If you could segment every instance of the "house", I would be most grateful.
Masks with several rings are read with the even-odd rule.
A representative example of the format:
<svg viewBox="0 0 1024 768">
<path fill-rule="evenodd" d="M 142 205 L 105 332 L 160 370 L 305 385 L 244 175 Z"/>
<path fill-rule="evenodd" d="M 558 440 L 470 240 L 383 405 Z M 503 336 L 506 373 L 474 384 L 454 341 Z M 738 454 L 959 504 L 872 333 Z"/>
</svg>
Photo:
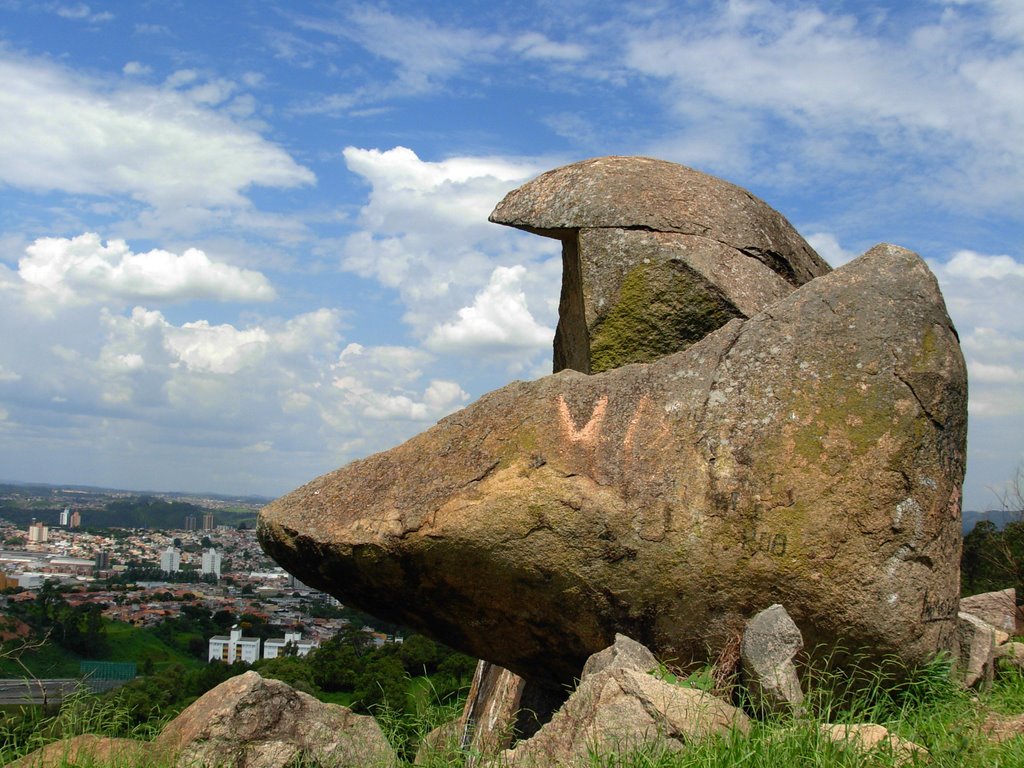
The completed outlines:
<svg viewBox="0 0 1024 768">
<path fill-rule="evenodd" d="M 314 640 L 302 640 L 301 633 L 295 632 L 286 632 L 284 638 L 273 638 L 265 641 L 264 646 L 263 658 L 267 659 L 276 658 L 282 654 L 285 646 L 290 643 L 295 647 L 297 656 L 306 656 L 311 650 L 319 645 L 318 641 Z"/>
<path fill-rule="evenodd" d="M 208 661 L 221 661 L 228 664 L 239 662 L 251 664 L 260 659 L 260 646 L 261 640 L 257 637 L 243 637 L 241 629 L 236 625 L 230 630 L 230 636 L 215 636 L 209 639 Z"/>
</svg>

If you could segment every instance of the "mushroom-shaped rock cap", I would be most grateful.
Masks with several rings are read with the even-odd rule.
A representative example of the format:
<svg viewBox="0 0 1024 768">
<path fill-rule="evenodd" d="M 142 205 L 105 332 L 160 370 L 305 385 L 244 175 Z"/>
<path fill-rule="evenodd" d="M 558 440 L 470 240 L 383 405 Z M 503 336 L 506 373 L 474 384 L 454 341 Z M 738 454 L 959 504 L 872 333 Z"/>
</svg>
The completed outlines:
<svg viewBox="0 0 1024 768">
<path fill-rule="evenodd" d="M 571 231 L 586 228 L 644 229 L 659 232 L 672 232 L 709 238 L 773 263 L 765 262 L 795 286 L 829 271 L 828 265 L 812 250 L 782 215 L 744 189 L 686 166 L 652 158 L 629 156 L 610 156 L 586 160 L 551 170 L 509 193 L 491 213 L 490 221 L 565 240 Z"/>
</svg>

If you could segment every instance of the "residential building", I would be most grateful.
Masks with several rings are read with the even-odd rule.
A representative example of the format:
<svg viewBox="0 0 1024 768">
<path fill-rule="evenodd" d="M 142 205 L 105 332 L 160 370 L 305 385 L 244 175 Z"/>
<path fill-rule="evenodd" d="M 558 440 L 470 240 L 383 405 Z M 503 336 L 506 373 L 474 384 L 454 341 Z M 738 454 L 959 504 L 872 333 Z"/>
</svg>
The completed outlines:
<svg viewBox="0 0 1024 768">
<path fill-rule="evenodd" d="M 59 521 L 59 526 L 67 528 L 70 524 L 71 511 L 69 507 L 65 507 L 60 514 Z"/>
<path fill-rule="evenodd" d="M 29 527 L 28 534 L 28 541 L 31 543 L 44 543 L 48 542 L 48 526 L 44 523 L 33 520 Z"/>
<path fill-rule="evenodd" d="M 210 531 L 214 529 L 214 515 L 211 511 L 203 514 L 203 530 Z"/>
<path fill-rule="evenodd" d="M 70 517 L 70 527 L 76 529 L 81 527 L 82 522 L 82 518 L 81 514 L 78 510 L 74 510 Z"/>
<path fill-rule="evenodd" d="M 243 637 L 241 629 L 236 625 L 230 630 L 230 636 L 213 636 L 208 643 L 208 662 L 219 661 L 230 664 L 240 661 L 251 665 L 260 658 L 260 639 L 256 637 Z"/>
<path fill-rule="evenodd" d="M 201 562 L 201 575 L 213 574 L 219 579 L 221 575 L 221 570 L 222 556 L 216 549 L 213 548 L 203 551 Z"/>
<path fill-rule="evenodd" d="M 105 571 L 110 569 L 110 552 L 106 550 L 98 550 L 95 555 L 95 569 L 98 571 Z"/>
<path fill-rule="evenodd" d="M 187 531 L 192 531 L 196 530 L 197 524 L 197 519 L 195 515 L 186 515 L 184 522 L 184 529 Z"/>
<path fill-rule="evenodd" d="M 300 632 L 286 632 L 284 638 L 273 638 L 269 639 L 264 642 L 263 658 L 268 659 L 277 657 L 283 654 L 284 647 L 290 643 L 296 648 L 296 655 L 301 656 L 305 656 L 314 648 L 318 647 L 319 642 L 315 640 L 303 640 Z"/>
<path fill-rule="evenodd" d="M 169 547 L 161 554 L 160 563 L 161 570 L 167 573 L 175 573 L 180 571 L 180 564 L 181 556 L 179 551 L 173 547 Z"/>
</svg>

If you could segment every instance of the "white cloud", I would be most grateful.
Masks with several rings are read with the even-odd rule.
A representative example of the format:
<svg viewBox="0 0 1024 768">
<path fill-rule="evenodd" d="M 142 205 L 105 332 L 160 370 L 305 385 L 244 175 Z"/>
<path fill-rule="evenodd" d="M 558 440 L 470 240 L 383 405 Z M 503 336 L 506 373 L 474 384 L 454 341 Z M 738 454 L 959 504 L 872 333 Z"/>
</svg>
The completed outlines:
<svg viewBox="0 0 1024 768">
<path fill-rule="evenodd" d="M 133 253 L 123 240 L 112 240 L 104 244 L 96 233 L 86 233 L 73 238 L 39 238 L 25 250 L 29 254 L 18 262 L 18 274 L 24 282 L 38 290 L 43 301 L 68 304 L 99 302 L 114 299 L 128 303 L 146 300 L 179 301 L 202 298 L 224 301 L 268 301 L 275 297 L 274 289 L 263 274 L 212 261 L 202 250 L 189 249 L 180 255 L 157 249 L 142 253 Z"/>
<path fill-rule="evenodd" d="M 234 374 L 245 368 L 251 368 L 258 364 L 266 354 L 271 338 L 263 328 L 238 329 L 229 324 L 211 326 L 206 320 L 184 323 L 180 328 L 168 327 L 165 333 L 165 343 L 181 362 L 191 371 L 225 374 Z"/>
<path fill-rule="evenodd" d="M 843 248 L 834 234 L 826 232 L 816 232 L 805 237 L 807 243 L 831 266 L 835 268 L 852 260 L 857 254 Z"/>
<path fill-rule="evenodd" d="M 944 12 L 936 5 L 930 19 L 919 15 L 911 27 L 901 20 L 887 19 L 886 23 L 781 0 L 749 0 L 720 4 L 708 15 L 686 15 L 627 31 L 625 62 L 637 73 L 660 81 L 665 101 L 676 117 L 677 133 L 657 145 L 691 163 L 689 152 L 720 169 L 750 169 L 752 152 L 762 159 L 755 163 L 766 176 L 772 164 L 796 163 L 803 175 L 889 169 L 897 156 L 902 176 L 911 175 L 915 193 L 961 206 L 1019 209 L 1024 199 L 1024 145 L 1016 138 L 1024 133 L 1024 93 L 1013 84 L 1024 81 L 1024 53 L 1019 36 L 1005 40 L 1008 3 L 977 4 L 977 13 Z"/>
<path fill-rule="evenodd" d="M 123 73 L 130 76 L 144 76 L 152 73 L 152 67 L 137 61 L 129 61 L 122 68 Z"/>
<path fill-rule="evenodd" d="M 255 132 L 207 106 L 223 96 L 226 86 L 220 81 L 182 92 L 176 89 L 178 82 L 162 87 L 89 79 L 50 62 L 16 57 L 0 50 L 0 122 L 0 183 L 40 192 L 52 191 L 101 196 L 127 195 L 150 206 L 174 209 L 207 208 L 244 208 L 250 204 L 243 192 L 250 186 L 289 188 L 314 183 L 313 173 L 295 162 L 290 155 Z"/>
<path fill-rule="evenodd" d="M 426 340 L 427 347 L 435 351 L 490 355 L 499 355 L 511 353 L 525 353 L 531 356 L 540 350 L 547 351 L 551 345 L 555 330 L 539 325 L 530 313 L 521 284 L 526 271 L 525 267 L 519 265 L 512 267 L 497 267 L 492 274 L 489 283 L 475 298 L 473 304 L 458 311 L 458 319 L 435 327 Z"/>
<path fill-rule="evenodd" d="M 386 88 L 370 90 L 385 91 L 391 95 L 407 95 L 427 92 L 459 72 L 470 62 L 491 56 L 501 48 L 504 41 L 500 36 L 479 30 L 445 26 L 425 18 L 401 17 L 385 10 L 368 6 L 358 6 L 342 20 L 307 18 L 295 19 L 296 26 L 350 40 L 374 55 L 395 65 L 396 81 Z"/>
<path fill-rule="evenodd" d="M 90 6 L 83 3 L 67 4 L 56 3 L 49 6 L 55 14 L 65 19 L 79 21 L 86 21 L 92 23 L 101 23 L 109 21 L 114 18 L 114 14 L 105 11 L 101 12 L 93 12 Z"/>
<path fill-rule="evenodd" d="M 530 160 L 517 161 L 484 157 L 457 157 L 435 162 L 422 161 L 409 149 L 399 147 L 386 151 L 347 148 L 344 152 L 349 168 L 372 184 L 369 202 L 360 210 L 358 231 L 346 239 L 342 263 L 345 268 L 398 290 L 407 308 L 405 318 L 417 337 L 424 338 L 437 326 L 471 304 L 498 266 L 525 266 L 520 278 L 529 314 L 544 325 L 556 316 L 561 267 L 559 243 L 488 223 L 487 216 L 503 195 L 537 173 L 541 168 Z"/>
<path fill-rule="evenodd" d="M 346 409 L 350 409 L 371 420 L 407 420 L 420 422 L 435 420 L 464 405 L 469 396 L 457 383 L 445 380 L 431 380 L 423 391 L 419 392 L 410 386 L 422 376 L 421 367 L 430 361 L 430 356 L 420 349 L 401 347 L 367 347 L 357 344 L 349 344 L 341 353 L 335 366 L 332 385 L 340 395 Z"/>
<path fill-rule="evenodd" d="M 551 40 L 544 35 L 536 32 L 521 34 L 510 42 L 510 46 L 512 50 L 529 59 L 544 59 L 560 61 L 580 61 L 588 57 L 587 48 L 577 43 L 560 43 Z"/>
<path fill-rule="evenodd" d="M 1003 280 L 1007 279 L 1016 280 L 1020 285 L 1024 285 L 1024 265 L 1007 255 L 988 256 L 968 250 L 960 250 L 944 265 L 944 272 L 952 277 L 969 280 L 973 283 L 979 283 L 991 280 Z"/>
</svg>

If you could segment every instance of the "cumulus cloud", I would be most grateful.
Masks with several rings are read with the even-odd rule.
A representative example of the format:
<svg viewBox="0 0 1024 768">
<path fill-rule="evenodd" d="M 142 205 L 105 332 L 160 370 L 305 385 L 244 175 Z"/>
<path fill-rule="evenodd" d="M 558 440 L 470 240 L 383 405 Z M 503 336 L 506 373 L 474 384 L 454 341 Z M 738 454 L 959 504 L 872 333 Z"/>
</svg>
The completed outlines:
<svg viewBox="0 0 1024 768">
<path fill-rule="evenodd" d="M 0 49 L 0 78 L 6 85 L 0 92 L 0 183 L 40 192 L 53 191 L 100 196 L 126 195 L 149 206 L 173 209 L 243 207 L 250 205 L 244 191 L 251 186 L 290 188 L 314 183 L 313 173 L 255 131 L 208 106 L 223 99 L 228 86 L 219 81 L 180 91 L 177 80 L 158 87 L 84 77 L 52 62 L 15 56 Z"/>
<path fill-rule="evenodd" d="M 487 216 L 503 195 L 541 170 L 533 161 L 482 157 L 457 157 L 435 162 L 423 161 L 410 149 L 399 147 L 386 151 L 348 148 L 344 152 L 349 168 L 372 185 L 368 203 L 359 211 L 358 230 L 346 239 L 342 262 L 344 268 L 398 290 L 407 309 L 405 317 L 417 337 L 424 338 L 463 308 L 471 307 L 475 297 L 490 281 L 496 267 L 524 267 L 517 273 L 528 314 L 545 326 L 556 316 L 561 267 L 558 243 L 488 223 Z"/>
<path fill-rule="evenodd" d="M 347 407 L 372 420 L 407 420 L 416 421 L 435 420 L 455 410 L 468 400 L 469 396 L 456 382 L 437 379 L 430 381 L 421 393 L 410 386 L 422 376 L 421 367 L 430 361 L 430 356 L 420 349 L 393 346 L 370 348 L 354 343 L 348 345 L 341 353 L 333 369 L 335 375 L 331 383 Z"/>
<path fill-rule="evenodd" d="M 157 249 L 142 253 L 133 253 L 124 240 L 112 240 L 104 243 L 96 233 L 86 233 L 73 238 L 39 238 L 26 249 L 27 255 L 18 262 L 18 274 L 24 282 L 38 291 L 47 303 L 96 303 L 113 299 L 126 302 L 146 300 L 179 301 L 203 298 L 224 301 L 269 301 L 276 295 L 268 279 L 260 273 L 212 261 L 205 253 L 197 249 L 188 249 L 180 255 Z"/>
<path fill-rule="evenodd" d="M 513 267 L 497 267 L 492 274 L 489 283 L 475 298 L 473 304 L 458 310 L 458 319 L 435 327 L 426 340 L 428 348 L 438 351 L 499 355 L 511 353 L 526 353 L 531 356 L 539 350 L 549 350 L 555 330 L 539 325 L 531 314 L 521 284 L 526 271 L 525 267 L 518 265 Z"/>
<path fill-rule="evenodd" d="M 856 257 L 856 254 L 843 248 L 840 244 L 838 238 L 833 233 L 825 232 L 817 232 L 809 235 L 805 238 L 808 243 L 833 269 L 846 263 Z"/>
</svg>

